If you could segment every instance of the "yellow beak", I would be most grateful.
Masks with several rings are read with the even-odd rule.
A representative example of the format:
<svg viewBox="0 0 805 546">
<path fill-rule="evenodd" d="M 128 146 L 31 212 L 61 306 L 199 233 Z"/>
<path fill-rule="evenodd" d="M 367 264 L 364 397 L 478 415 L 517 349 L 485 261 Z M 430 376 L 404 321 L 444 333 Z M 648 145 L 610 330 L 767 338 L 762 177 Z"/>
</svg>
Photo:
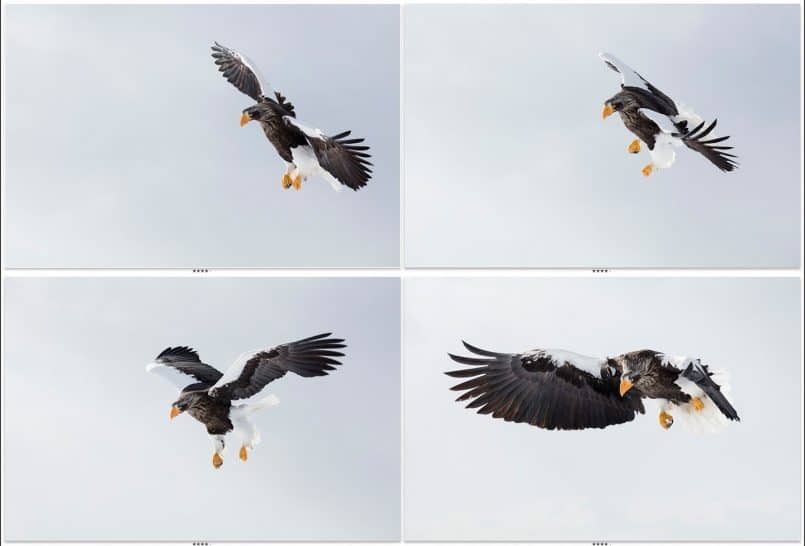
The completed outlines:
<svg viewBox="0 0 805 546">
<path fill-rule="evenodd" d="M 607 103 L 607 104 L 604 105 L 604 108 L 602 114 L 602 119 L 606 119 L 609 116 L 614 113 L 615 110 L 613 109 L 611 105 Z"/>
<path fill-rule="evenodd" d="M 242 127 L 248 123 L 251 119 L 249 115 L 245 113 L 243 113 L 240 119 L 240 126 Z"/>
<path fill-rule="evenodd" d="M 624 378 L 622 378 L 620 383 L 619 390 L 620 396 L 622 397 L 633 387 L 633 383 L 629 380 Z"/>
<path fill-rule="evenodd" d="M 172 419 L 179 415 L 179 414 L 183 412 L 176 406 L 175 405 L 171 407 L 170 415 L 170 419 Z"/>
</svg>

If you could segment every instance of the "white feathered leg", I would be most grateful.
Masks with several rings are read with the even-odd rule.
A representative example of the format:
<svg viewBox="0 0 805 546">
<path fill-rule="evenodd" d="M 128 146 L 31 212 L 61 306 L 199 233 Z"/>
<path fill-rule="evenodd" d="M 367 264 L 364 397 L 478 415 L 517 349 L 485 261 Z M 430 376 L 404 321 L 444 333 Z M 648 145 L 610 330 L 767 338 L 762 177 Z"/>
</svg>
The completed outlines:
<svg viewBox="0 0 805 546">
<path fill-rule="evenodd" d="M 248 450 L 253 449 L 261 440 L 260 434 L 255 425 L 248 416 L 264 408 L 274 406 L 279 404 L 279 399 L 275 395 L 271 394 L 257 402 L 233 407 L 230 414 L 234 429 L 240 437 L 242 442 L 239 454 L 240 459 L 244 461 L 248 459 Z"/>
<path fill-rule="evenodd" d="M 223 459 L 221 455 L 224 451 L 225 447 L 224 435 L 213 435 L 214 453 L 212 461 L 214 468 L 219 468 L 223 463 Z"/>
<path fill-rule="evenodd" d="M 295 167 L 294 167 L 293 163 L 286 162 L 286 168 L 282 178 L 282 186 L 284 190 L 290 188 L 293 182 L 292 172 Z"/>
</svg>

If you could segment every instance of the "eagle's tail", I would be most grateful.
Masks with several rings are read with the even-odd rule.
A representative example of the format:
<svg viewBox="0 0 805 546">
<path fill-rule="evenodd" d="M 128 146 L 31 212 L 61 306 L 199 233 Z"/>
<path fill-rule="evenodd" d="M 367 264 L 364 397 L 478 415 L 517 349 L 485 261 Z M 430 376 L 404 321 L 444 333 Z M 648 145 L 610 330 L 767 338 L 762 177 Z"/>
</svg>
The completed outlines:
<svg viewBox="0 0 805 546">
<path fill-rule="evenodd" d="M 258 411 L 268 407 L 272 407 L 278 405 L 280 402 L 279 398 L 273 394 L 269 394 L 269 395 L 255 402 L 247 404 L 244 409 L 244 413 L 247 415 L 250 415 Z"/>
<path fill-rule="evenodd" d="M 739 420 L 736 410 L 727 399 L 725 395 L 730 393 L 729 376 L 725 370 L 713 370 L 711 375 L 707 378 L 708 383 L 712 383 L 717 388 L 702 388 L 703 394 L 695 398 L 703 405 L 698 409 L 696 404 L 690 403 L 679 405 L 671 404 L 667 411 L 674 417 L 675 421 L 697 433 L 708 433 L 720 431 L 728 424 L 729 420 Z"/>
</svg>

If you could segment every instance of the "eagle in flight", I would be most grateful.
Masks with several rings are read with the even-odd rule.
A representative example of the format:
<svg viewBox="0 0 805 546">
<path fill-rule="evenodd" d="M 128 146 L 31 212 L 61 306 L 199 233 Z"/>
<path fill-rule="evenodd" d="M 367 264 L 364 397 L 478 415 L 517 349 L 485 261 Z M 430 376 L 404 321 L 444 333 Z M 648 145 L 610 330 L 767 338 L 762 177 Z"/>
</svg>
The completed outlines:
<svg viewBox="0 0 805 546">
<path fill-rule="evenodd" d="M 266 94 L 254 68 L 237 52 L 215 42 L 212 48 L 212 56 L 218 69 L 229 82 L 257 103 L 242 111 L 240 122 L 241 127 L 253 120 L 260 124 L 266 136 L 286 164 L 286 169 L 282 177 L 282 187 L 300 189 L 303 182 L 314 175 L 320 175 L 329 182 L 335 191 L 340 191 L 344 185 L 356 191 L 366 185 L 372 173 L 368 146 L 362 145 L 363 138 L 347 138 L 352 131 L 345 131 L 328 137 L 321 130 L 308 127 L 297 121 L 294 105 L 278 92 Z"/>
<path fill-rule="evenodd" d="M 600 53 L 601 58 L 607 66 L 621 75 L 621 90 L 605 102 L 602 116 L 604 120 L 613 113 L 618 112 L 626 128 L 638 137 L 626 149 L 635 155 L 641 151 L 641 140 L 648 148 L 651 160 L 642 170 L 643 176 L 650 176 L 654 170 L 668 168 L 675 162 L 676 148 L 684 146 L 700 153 L 722 171 L 731 171 L 737 168 L 736 156 L 728 152 L 733 147 L 722 145 L 729 137 L 709 137 L 717 123 L 717 119 L 708 124 L 689 108 L 677 105 L 673 100 L 613 55 Z"/>
<path fill-rule="evenodd" d="M 180 389 L 179 397 L 171 406 L 170 419 L 186 412 L 205 426 L 214 443 L 213 466 L 218 469 L 223 463 L 222 455 L 226 446 L 227 435 L 235 431 L 241 442 L 239 457 L 245 462 L 249 456 L 247 450 L 253 449 L 260 440 L 260 435 L 250 417 L 258 410 L 279 404 L 278 398 L 272 394 L 257 400 L 253 398 L 269 383 L 284 376 L 289 371 L 304 377 L 324 376 L 341 364 L 336 358 L 345 356 L 338 350 L 346 347 L 343 339 L 331 338 L 329 332 L 259 351 L 244 353 L 224 373 L 201 361 L 196 350 L 184 346 L 167 348 L 158 355 L 155 360 L 147 365 L 146 370 L 163 377 Z"/>
<path fill-rule="evenodd" d="M 449 376 L 466 380 L 450 389 L 463 392 L 456 401 L 470 401 L 466 408 L 479 408 L 478 413 L 515 422 L 522 422 L 542 428 L 568 430 L 605 427 L 632 421 L 638 413 L 645 413 L 642 399 L 647 398 L 659 400 L 659 423 L 663 429 L 669 429 L 677 418 L 695 430 L 704 431 L 718 428 L 729 420 L 740 421 L 739 416 L 724 394 L 728 390 L 725 373 L 712 371 L 697 358 L 671 356 L 652 350 L 640 350 L 606 358 L 596 358 L 560 350 L 537 349 L 517 354 L 493 352 L 475 347 L 465 342 L 464 347 L 475 356 L 469 357 L 449 354 L 450 359 L 468 367 L 445 373 Z"/>
</svg>

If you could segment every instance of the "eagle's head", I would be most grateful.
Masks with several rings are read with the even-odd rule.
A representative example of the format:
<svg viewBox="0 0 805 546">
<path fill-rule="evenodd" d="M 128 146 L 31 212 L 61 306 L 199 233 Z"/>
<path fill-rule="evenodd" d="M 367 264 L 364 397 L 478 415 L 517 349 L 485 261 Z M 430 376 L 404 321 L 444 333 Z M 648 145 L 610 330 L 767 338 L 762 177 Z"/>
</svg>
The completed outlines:
<svg viewBox="0 0 805 546">
<path fill-rule="evenodd" d="M 650 374 L 649 367 L 651 363 L 651 352 L 641 351 L 626 354 L 627 358 L 623 358 L 620 363 L 622 367 L 622 372 L 620 380 L 619 392 L 622 397 L 630 390 L 635 387 L 640 392 L 642 386 L 646 381 Z"/>
<path fill-rule="evenodd" d="M 253 120 L 260 121 L 261 117 L 261 112 L 259 106 L 252 106 L 247 108 L 242 111 L 242 115 L 240 119 L 240 126 L 242 127 L 248 123 Z"/>
<path fill-rule="evenodd" d="M 618 93 L 606 101 L 605 102 L 602 114 L 602 118 L 605 119 L 615 112 L 619 112 L 637 106 L 634 100 L 630 95 L 623 93 Z"/>
<path fill-rule="evenodd" d="M 173 419 L 180 414 L 187 410 L 190 406 L 190 401 L 181 397 L 171 405 L 170 419 Z"/>
</svg>

